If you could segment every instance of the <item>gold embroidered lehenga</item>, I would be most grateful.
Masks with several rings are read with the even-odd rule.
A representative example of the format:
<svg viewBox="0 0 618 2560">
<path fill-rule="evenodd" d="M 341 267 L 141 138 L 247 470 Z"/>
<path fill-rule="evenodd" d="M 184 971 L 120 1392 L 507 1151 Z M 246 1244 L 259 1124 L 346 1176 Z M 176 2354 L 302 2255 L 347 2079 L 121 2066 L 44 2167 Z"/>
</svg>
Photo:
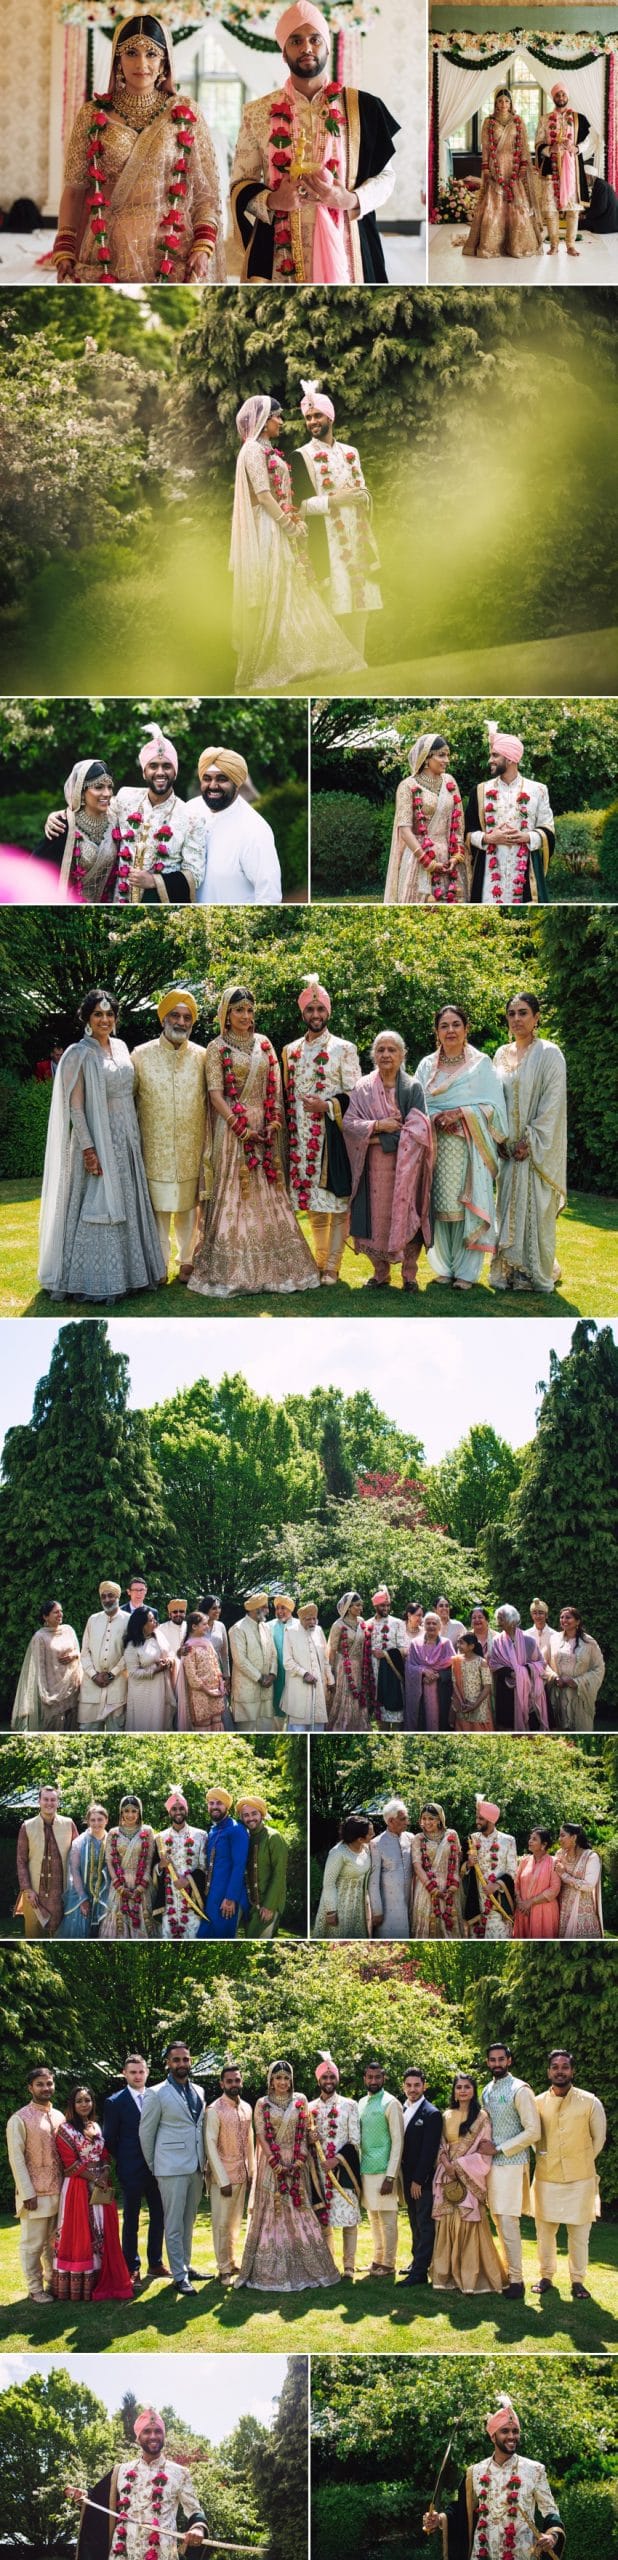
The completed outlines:
<svg viewBox="0 0 618 2560">
<path fill-rule="evenodd" d="M 491 258 L 504 255 L 515 258 L 540 255 L 542 244 L 542 227 L 534 199 L 531 157 L 527 134 L 522 119 L 512 112 L 503 125 L 493 114 L 484 120 L 481 135 L 483 173 L 468 236 L 463 247 L 463 257 Z"/>
<path fill-rule="evenodd" d="M 106 199 L 105 223 L 113 280 L 154 282 L 159 277 L 162 253 L 168 254 L 172 271 L 163 281 L 182 282 L 193 272 L 200 245 L 195 236 L 203 224 L 216 228 L 216 243 L 207 268 L 208 282 L 225 282 L 221 203 L 217 166 L 208 128 L 201 113 L 174 94 L 163 99 L 139 96 L 129 100 L 110 99 L 89 101 L 79 111 L 69 142 L 65 163 L 64 186 L 83 190 L 83 210 L 77 238 L 76 280 L 90 284 L 101 282 L 100 237 L 93 227 L 99 212 L 88 208 L 95 181 L 88 163 L 93 117 L 99 116 L 101 187 Z M 170 192 L 178 159 L 179 111 L 186 104 L 193 138 L 186 162 L 186 194 L 179 200 L 183 224 L 173 247 L 163 227 L 174 199 Z"/>
<path fill-rule="evenodd" d="M 234 1128 L 211 1108 L 205 1163 L 206 1212 L 204 1241 L 198 1252 L 188 1287 L 194 1293 L 219 1297 L 267 1291 L 283 1295 L 319 1286 L 319 1274 L 296 1218 L 285 1187 L 281 1165 L 279 1125 L 273 1129 L 273 1155 L 280 1173 L 277 1182 L 268 1180 L 263 1159 L 268 1140 L 267 1093 L 270 1083 L 278 1122 L 283 1118 L 280 1071 L 269 1043 L 257 1032 L 239 1038 L 227 1029 L 225 1041 L 217 1037 L 206 1049 L 206 1076 L 209 1095 L 224 1093 L 224 1054 L 229 1048 L 237 1093 L 256 1144 L 257 1163 L 249 1170 L 243 1145 Z"/>
</svg>

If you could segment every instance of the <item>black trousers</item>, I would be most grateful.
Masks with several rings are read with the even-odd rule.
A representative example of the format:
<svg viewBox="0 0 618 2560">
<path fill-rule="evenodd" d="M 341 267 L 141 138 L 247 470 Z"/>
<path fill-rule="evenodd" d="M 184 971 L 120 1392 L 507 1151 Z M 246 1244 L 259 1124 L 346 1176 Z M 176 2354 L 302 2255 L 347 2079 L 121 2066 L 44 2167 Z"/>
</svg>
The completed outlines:
<svg viewBox="0 0 618 2560">
<path fill-rule="evenodd" d="M 416 2199 L 407 2190 L 406 2200 L 412 2236 L 412 2266 L 415 2277 L 419 2279 L 427 2277 L 434 2246 L 433 2196 L 432 2183 L 422 2188 L 420 2197 Z"/>
<path fill-rule="evenodd" d="M 123 2188 L 123 2204 L 122 2249 L 130 2274 L 135 2273 L 139 2266 L 139 2219 L 141 2206 L 147 2203 L 149 2215 L 147 2254 L 148 2266 L 160 2265 L 162 2256 L 164 2229 L 164 2216 L 162 2199 L 156 2178 L 145 2161 L 135 2180 Z"/>
</svg>

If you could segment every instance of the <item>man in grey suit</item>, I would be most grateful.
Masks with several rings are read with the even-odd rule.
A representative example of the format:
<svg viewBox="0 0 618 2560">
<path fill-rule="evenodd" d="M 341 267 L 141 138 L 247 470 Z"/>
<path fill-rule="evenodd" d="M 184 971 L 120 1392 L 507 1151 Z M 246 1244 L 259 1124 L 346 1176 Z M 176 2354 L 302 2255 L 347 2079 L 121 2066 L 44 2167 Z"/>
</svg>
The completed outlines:
<svg viewBox="0 0 618 2560">
<path fill-rule="evenodd" d="M 194 2225 L 203 2189 L 205 2153 L 204 2119 L 204 2090 L 193 2081 L 190 2053 L 182 2040 L 174 2040 L 165 2053 L 166 2079 L 145 2092 L 139 2128 L 140 2145 L 147 2163 L 157 2179 L 163 2205 L 165 2234 L 169 2263 L 176 2289 L 185 2295 L 194 2292 L 193 2277 L 199 2272 L 190 2265 Z"/>
</svg>

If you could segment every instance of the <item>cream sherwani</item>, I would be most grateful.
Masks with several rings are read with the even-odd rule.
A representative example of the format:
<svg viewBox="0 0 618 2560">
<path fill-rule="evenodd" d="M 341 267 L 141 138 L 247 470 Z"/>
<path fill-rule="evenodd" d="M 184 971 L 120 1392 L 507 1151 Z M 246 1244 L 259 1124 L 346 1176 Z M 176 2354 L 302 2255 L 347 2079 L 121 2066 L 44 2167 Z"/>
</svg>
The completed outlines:
<svg viewBox="0 0 618 2560">
<path fill-rule="evenodd" d="M 265 1621 L 259 1622 L 247 1614 L 229 1629 L 229 1645 L 232 1666 L 230 1706 L 234 1725 L 241 1730 L 272 1730 L 274 1726 L 273 1691 L 278 1669 L 278 1659 L 270 1627 Z M 264 1675 L 268 1677 L 270 1685 L 267 1689 L 259 1686 Z"/>
<path fill-rule="evenodd" d="M 326 1694 L 334 1685 L 324 1634 L 318 1624 L 311 1631 L 294 1618 L 285 1626 L 283 1647 L 284 1685 L 280 1708 L 287 1719 L 289 1730 L 311 1731 L 325 1728 L 327 1721 Z M 317 1685 L 311 1686 L 305 1674 L 311 1674 Z"/>
<path fill-rule="evenodd" d="M 487 2538 L 488 2560 L 503 2560 L 505 2531 L 510 2523 L 509 2491 L 515 2475 L 519 2483 L 514 2521 L 515 2532 L 512 2560 L 535 2560 L 538 2532 L 543 2519 L 557 2518 L 556 2503 L 543 2465 L 525 2457 L 518 2451 L 503 2465 L 496 2463 L 491 2453 L 473 2466 L 471 2475 L 475 2501 L 479 2498 L 483 2482 L 488 2484 Z M 471 2548 L 471 2560 L 477 2560 L 482 2548 L 480 2520 L 477 2514 Z M 557 2548 L 562 2550 L 564 2536 L 560 2534 Z"/>
<path fill-rule="evenodd" d="M 319 1036 L 303 1035 L 283 1050 L 283 1073 L 286 1095 L 295 1104 L 300 1173 L 296 1180 L 290 1171 L 289 1189 L 294 1208 L 299 1211 L 299 1190 L 308 1176 L 308 1161 L 313 1126 L 310 1108 L 312 1094 L 317 1094 L 327 1105 L 326 1118 L 343 1126 L 340 1095 L 349 1096 L 361 1079 L 360 1063 L 355 1045 L 326 1029 Z M 326 1120 L 322 1120 L 323 1138 L 310 1178 L 309 1211 L 313 1251 L 319 1270 L 335 1278 L 338 1274 L 348 1230 L 352 1175 L 348 1172 L 345 1194 L 336 1194 L 328 1188 L 328 1169 L 326 1151 Z"/>
<path fill-rule="evenodd" d="M 190 807 L 172 789 L 164 801 L 158 800 L 153 806 L 147 785 L 134 788 L 121 787 L 110 806 L 110 823 L 121 825 L 124 841 L 130 842 L 134 867 L 152 878 L 156 866 L 163 863 L 163 869 L 155 872 L 164 889 L 164 904 L 170 903 L 163 882 L 166 871 L 184 871 L 189 887 L 190 897 L 194 901 L 203 879 L 205 866 L 205 825 L 196 814 L 195 803 Z M 140 827 L 128 830 L 127 819 L 140 811 Z M 170 829 L 169 841 L 156 841 L 161 828 Z M 140 890 L 131 890 L 131 903 L 139 903 Z M 120 896 L 116 888 L 115 902 Z"/>
<path fill-rule="evenodd" d="M 120 2496 L 125 2492 L 129 2498 L 126 2519 L 126 2560 L 143 2560 L 150 2543 L 153 2517 L 152 2490 L 154 2471 L 164 2475 L 160 2512 L 158 2560 L 177 2560 L 179 2545 L 176 2527 L 179 2506 L 187 2525 L 201 2517 L 202 2511 L 186 2465 L 168 2458 L 163 2446 L 156 2464 L 149 2465 L 138 2449 L 137 2456 L 134 2448 L 118 2466 L 117 2487 Z"/>
<path fill-rule="evenodd" d="M 607 2125 L 604 2107 L 594 2094 L 573 2086 L 561 2097 L 549 2089 L 535 2099 L 541 2125 L 541 2137 L 537 2153 L 533 2194 L 541 2277 L 552 2280 L 556 2267 L 556 2236 L 559 2225 L 566 2224 L 568 2236 L 568 2263 L 571 2282 L 586 2282 L 590 2228 L 600 2211 L 596 2162 L 606 2142 Z"/>
<path fill-rule="evenodd" d="M 31 2101 L 8 2118 L 6 2137 L 10 2165 L 15 2184 L 15 2204 L 20 2223 L 20 2259 L 29 2298 L 35 2297 L 42 2292 L 45 2279 L 50 2286 L 53 2269 L 53 2247 L 62 2177 L 54 2136 L 63 2119 L 62 2112 L 52 2106 L 41 2108 Z"/>
<path fill-rule="evenodd" d="M 200 1178 L 207 1124 L 206 1051 L 187 1039 L 178 1048 L 162 1033 L 160 1037 L 133 1050 L 134 1092 L 147 1181 L 164 1258 L 169 1267 L 171 1218 L 173 1214 L 181 1264 L 190 1263 L 195 1247 Z"/>
<path fill-rule="evenodd" d="M 81 1654 L 83 1674 L 78 1713 L 79 1730 L 120 1730 L 124 1725 L 126 1710 L 127 1677 L 124 1652 L 124 1639 L 129 1613 L 118 1607 L 112 1616 L 102 1609 L 93 1613 L 88 1619 L 82 1641 Z M 114 1672 L 114 1676 L 103 1689 L 95 1685 L 94 1674 L 103 1670 Z"/>
<path fill-rule="evenodd" d="M 208 2106 L 206 2116 L 206 2149 L 210 2180 L 212 2234 L 218 2270 L 222 2277 L 236 2273 L 235 2253 L 243 2217 L 247 2187 L 251 2184 L 254 2169 L 255 2151 L 251 2106 L 241 2098 L 236 2105 L 223 2094 Z M 228 2185 L 232 2193 L 226 2197 L 221 2191 Z"/>
</svg>

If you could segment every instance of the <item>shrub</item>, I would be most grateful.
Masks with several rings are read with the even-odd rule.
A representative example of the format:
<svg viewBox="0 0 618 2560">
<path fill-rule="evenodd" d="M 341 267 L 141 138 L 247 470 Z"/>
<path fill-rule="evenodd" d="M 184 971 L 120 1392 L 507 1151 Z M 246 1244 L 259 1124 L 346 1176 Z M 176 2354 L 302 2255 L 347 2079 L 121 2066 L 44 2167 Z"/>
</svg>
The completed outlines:
<svg viewBox="0 0 618 2560">
<path fill-rule="evenodd" d="M 308 884 L 308 820 L 307 793 L 301 782 L 291 778 L 281 784 L 271 786 L 260 796 L 259 813 L 273 829 L 281 866 L 284 897 L 292 888 Z"/>
<path fill-rule="evenodd" d="M 614 896 L 618 895 L 618 801 L 614 801 L 605 812 L 601 829 L 599 850 L 601 873 L 605 887 Z"/>
<path fill-rule="evenodd" d="M 566 2489 L 561 2502 L 561 2513 L 566 2532 L 569 2560 L 589 2560 L 592 2552 L 610 2552 L 615 2548 L 618 2535 L 618 2482 L 609 2481 L 582 2482 Z"/>
<path fill-rule="evenodd" d="M 335 898 L 373 895 L 379 884 L 381 853 L 380 813 L 356 793 L 339 791 L 316 794 L 312 802 L 312 887 L 314 895 Z"/>
<path fill-rule="evenodd" d="M 579 812 L 568 811 L 556 819 L 556 857 L 574 877 L 581 878 L 584 874 L 597 873 L 599 868 L 599 840 L 605 812 L 584 810 Z"/>
<path fill-rule="evenodd" d="M 0 1178 L 36 1179 L 42 1174 L 52 1088 L 51 1083 L 38 1083 L 33 1079 L 24 1085 L 7 1070 L 0 1068 Z"/>
</svg>

